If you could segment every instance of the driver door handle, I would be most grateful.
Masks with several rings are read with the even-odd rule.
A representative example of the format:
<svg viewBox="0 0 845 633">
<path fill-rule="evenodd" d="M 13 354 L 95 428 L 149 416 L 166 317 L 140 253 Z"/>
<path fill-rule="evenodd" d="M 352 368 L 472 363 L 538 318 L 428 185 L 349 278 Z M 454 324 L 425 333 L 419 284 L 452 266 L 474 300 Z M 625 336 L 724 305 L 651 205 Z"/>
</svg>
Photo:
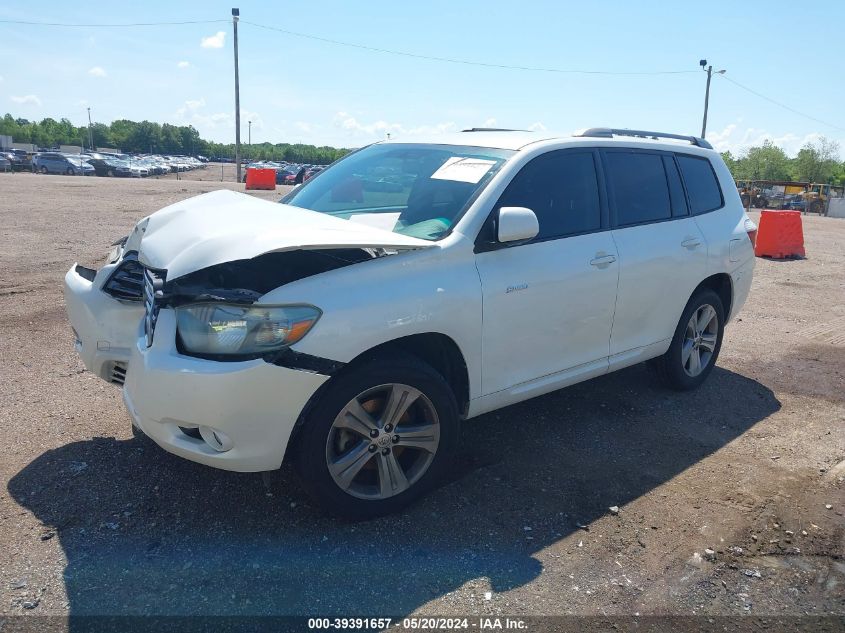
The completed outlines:
<svg viewBox="0 0 845 633">
<path fill-rule="evenodd" d="M 617 258 L 613 255 L 601 255 L 597 254 L 597 257 L 591 260 L 590 263 L 593 266 L 602 269 L 607 268 L 610 264 L 615 262 Z"/>
<path fill-rule="evenodd" d="M 681 242 L 681 246 L 690 250 L 694 249 L 701 245 L 701 241 L 697 238 L 688 238 Z"/>
</svg>

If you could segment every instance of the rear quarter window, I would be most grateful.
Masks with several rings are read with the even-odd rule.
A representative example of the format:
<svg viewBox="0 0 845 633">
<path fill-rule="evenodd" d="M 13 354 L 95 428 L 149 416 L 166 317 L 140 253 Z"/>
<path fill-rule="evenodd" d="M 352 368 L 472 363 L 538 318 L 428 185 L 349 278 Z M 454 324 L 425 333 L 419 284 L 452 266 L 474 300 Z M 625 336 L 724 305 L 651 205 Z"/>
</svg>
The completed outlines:
<svg viewBox="0 0 845 633">
<path fill-rule="evenodd" d="M 720 208 L 724 205 L 724 199 L 715 173 L 709 160 L 705 158 L 678 154 L 676 157 L 686 189 L 692 214 L 701 214 Z"/>
</svg>

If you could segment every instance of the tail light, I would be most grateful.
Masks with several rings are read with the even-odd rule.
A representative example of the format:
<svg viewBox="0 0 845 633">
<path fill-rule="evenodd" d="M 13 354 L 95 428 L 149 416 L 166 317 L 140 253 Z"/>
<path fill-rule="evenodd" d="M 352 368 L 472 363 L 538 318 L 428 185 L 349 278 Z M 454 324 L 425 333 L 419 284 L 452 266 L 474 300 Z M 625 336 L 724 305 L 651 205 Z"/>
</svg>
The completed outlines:
<svg viewBox="0 0 845 633">
<path fill-rule="evenodd" d="M 746 217 L 744 224 L 745 229 L 753 247 L 756 247 L 757 225 L 750 219 Z"/>
</svg>

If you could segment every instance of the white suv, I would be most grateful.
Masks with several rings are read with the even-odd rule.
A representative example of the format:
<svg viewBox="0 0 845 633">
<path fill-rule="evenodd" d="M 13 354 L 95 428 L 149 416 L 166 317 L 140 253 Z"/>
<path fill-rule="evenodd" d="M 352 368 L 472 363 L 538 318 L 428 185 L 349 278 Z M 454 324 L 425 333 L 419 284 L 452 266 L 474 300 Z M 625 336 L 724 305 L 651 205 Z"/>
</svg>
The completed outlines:
<svg viewBox="0 0 845 633">
<path fill-rule="evenodd" d="M 597 127 L 574 137 L 557 138 L 515 131 L 473 129 L 431 142 L 383 142 L 352 153 L 275 204 L 232 191 L 218 191 L 176 203 L 140 221 L 129 236 L 117 243 L 106 265 L 98 271 L 74 265 L 65 277 L 65 299 L 85 367 L 105 379 L 120 384 L 134 426 L 172 454 L 234 472 L 278 469 L 286 456 L 295 459 L 305 485 L 328 510 L 357 518 L 393 511 L 418 497 L 441 477 L 456 449 L 460 421 L 649 359 L 670 388 L 691 389 L 703 383 L 717 360 L 725 324 L 744 304 L 752 281 L 754 224 L 746 217 L 728 168 L 701 138 Z"/>
</svg>

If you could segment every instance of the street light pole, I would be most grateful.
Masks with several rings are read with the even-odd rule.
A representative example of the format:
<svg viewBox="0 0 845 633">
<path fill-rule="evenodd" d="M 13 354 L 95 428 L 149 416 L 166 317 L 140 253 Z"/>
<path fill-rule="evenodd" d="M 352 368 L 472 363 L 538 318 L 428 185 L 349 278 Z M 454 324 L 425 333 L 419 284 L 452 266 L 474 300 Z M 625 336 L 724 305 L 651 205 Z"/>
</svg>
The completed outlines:
<svg viewBox="0 0 845 633">
<path fill-rule="evenodd" d="M 232 14 L 234 38 L 234 59 L 235 81 L 235 150 L 236 176 L 237 182 L 241 182 L 240 140 L 240 117 L 239 94 L 239 79 L 238 56 L 238 34 L 239 8 L 232 8 Z"/>
<path fill-rule="evenodd" d="M 248 146 L 249 148 L 248 153 L 249 158 L 250 162 L 252 160 L 251 145 L 251 120 L 249 120 L 248 123 Z"/>
<path fill-rule="evenodd" d="M 88 116 L 89 122 L 88 130 L 89 134 L 89 146 L 92 151 L 94 150 L 93 143 L 92 125 L 91 118 L 91 108 L 87 107 Z"/>
<path fill-rule="evenodd" d="M 712 65 L 709 65 L 706 70 L 707 76 L 705 98 L 703 119 L 702 126 L 701 139 L 705 138 L 706 132 L 707 117 L 708 113 L 709 101 L 709 95 L 712 72 Z"/>
<path fill-rule="evenodd" d="M 707 119 L 709 106 L 709 96 L 711 80 L 713 69 L 713 65 L 707 65 L 707 59 L 702 59 L 699 63 L 703 70 L 707 72 L 707 76 L 705 97 L 703 118 L 702 127 L 701 138 L 704 139 L 706 134 Z M 715 72 L 718 74 L 725 74 L 726 70 L 722 69 Z"/>
</svg>

